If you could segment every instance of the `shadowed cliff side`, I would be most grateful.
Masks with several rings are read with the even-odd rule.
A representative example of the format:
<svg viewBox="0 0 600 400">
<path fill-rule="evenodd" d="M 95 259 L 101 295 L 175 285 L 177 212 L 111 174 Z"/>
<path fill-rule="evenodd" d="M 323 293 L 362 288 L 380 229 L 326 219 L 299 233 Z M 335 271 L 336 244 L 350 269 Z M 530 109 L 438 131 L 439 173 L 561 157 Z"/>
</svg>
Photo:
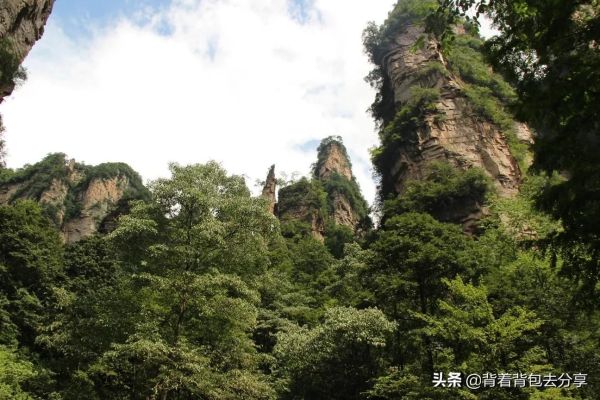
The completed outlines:
<svg viewBox="0 0 600 400">
<path fill-rule="evenodd" d="M 1 62 L 0 69 L 0 104 L 5 97 L 11 94 L 15 86 L 14 78 L 21 64 L 37 40 L 43 35 L 44 27 L 53 7 L 54 0 L 3 0 L 0 4 L 0 56 Z"/>
</svg>

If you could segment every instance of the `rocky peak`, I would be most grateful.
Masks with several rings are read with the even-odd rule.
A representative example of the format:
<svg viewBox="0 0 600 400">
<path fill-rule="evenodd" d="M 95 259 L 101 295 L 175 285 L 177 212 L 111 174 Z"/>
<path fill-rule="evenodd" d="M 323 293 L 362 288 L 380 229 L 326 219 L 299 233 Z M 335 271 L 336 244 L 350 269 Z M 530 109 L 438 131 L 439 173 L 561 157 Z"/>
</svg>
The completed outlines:
<svg viewBox="0 0 600 400">
<path fill-rule="evenodd" d="M 262 192 L 262 197 L 266 199 L 268 203 L 268 208 L 269 212 L 276 215 L 276 186 L 275 169 L 275 165 L 272 165 L 269 170 Z"/>
<path fill-rule="evenodd" d="M 409 179 L 419 179 L 425 165 L 434 160 L 442 160 L 464 169 L 475 167 L 482 168 L 493 180 L 500 194 L 506 196 L 511 196 L 517 194 L 521 179 L 521 172 L 517 161 L 510 149 L 507 129 L 500 126 L 476 111 L 476 107 L 467 94 L 468 89 L 462 79 L 450 70 L 442 52 L 440 43 L 434 38 L 426 33 L 422 25 L 407 25 L 398 35 L 392 48 L 383 59 L 383 67 L 387 74 L 394 94 L 395 108 L 399 109 L 415 100 L 415 88 L 437 90 L 439 95 L 431 105 L 432 112 L 425 116 L 423 125 L 415 134 L 415 140 L 399 148 L 396 157 L 397 161 L 390 171 L 397 192 L 402 193 L 405 181 Z M 528 130 L 514 121 L 514 129 L 521 137 Z M 414 49 L 422 38 L 426 38 L 420 48 Z"/>
<path fill-rule="evenodd" d="M 278 203 L 275 203 L 276 182 L 273 165 L 270 170 L 261 195 L 268 200 L 270 209 L 277 215 L 285 229 L 286 225 L 296 232 L 300 231 L 310 235 L 323 243 L 328 229 L 331 225 L 345 226 L 354 231 L 358 230 L 360 224 L 368 218 L 368 206 L 361 194 L 357 183 L 352 173 L 351 163 L 341 137 L 337 136 L 324 138 L 318 148 L 317 162 L 313 166 L 313 175 L 312 179 L 305 178 L 283 187 L 279 190 Z"/>
<path fill-rule="evenodd" d="M 470 30 L 460 27 L 454 29 L 454 40 L 442 43 L 433 35 L 428 33 L 424 21 L 410 15 L 393 15 L 367 43 L 367 48 L 378 67 L 373 77 L 383 77 L 377 81 L 380 91 L 371 109 L 374 115 L 381 123 L 380 135 L 381 145 L 373 151 L 373 163 L 381 179 L 380 198 L 384 200 L 403 195 L 409 182 L 425 180 L 429 165 L 442 162 L 463 171 L 478 167 L 490 178 L 499 196 L 512 197 L 518 193 L 522 178 L 521 171 L 529 162 L 528 146 L 532 143 L 532 135 L 527 126 L 519 123 L 509 114 L 507 105 L 516 97 L 514 90 L 486 64 L 482 52 L 483 40 Z M 481 205 L 473 203 L 452 211 L 456 216 L 455 222 L 472 221 L 482 214 Z"/>
<path fill-rule="evenodd" d="M 40 39 L 44 31 L 44 27 L 52 10 L 54 0 L 2 0 L 0 3 L 0 42 L 3 52 L 8 53 L 1 55 L 5 58 L 2 65 L 14 70 L 25 58 L 37 40 Z M 0 78 L 1 83 L 0 88 L 0 103 L 4 97 L 11 94 L 15 86 L 11 76 L 8 80 L 4 75 Z M 14 58 L 11 62 L 7 62 L 7 57 Z M 7 71 L 0 71 L 5 75 Z"/>
<path fill-rule="evenodd" d="M 329 214 L 335 224 L 346 226 L 355 231 L 360 221 L 367 216 L 367 204 L 361 194 L 358 186 L 352 172 L 351 163 L 341 137 L 337 136 L 332 136 L 327 138 L 323 139 L 318 149 L 318 160 L 314 169 L 316 178 L 321 181 L 327 194 L 327 198 Z"/>
<path fill-rule="evenodd" d="M 315 172 L 317 178 L 322 180 L 330 178 L 332 174 L 336 173 L 344 177 L 349 180 L 353 180 L 351 165 L 346 150 L 339 137 L 331 137 L 324 140 L 319 147 L 318 152 L 318 161 Z"/>
<path fill-rule="evenodd" d="M 109 228 L 119 215 L 127 211 L 129 200 L 144 198 L 148 195 L 138 174 L 125 164 L 119 163 L 107 163 L 96 166 L 88 166 L 65 158 L 64 154 L 50 154 L 40 162 L 10 173 L 0 183 L 0 204 L 9 204 L 20 199 L 31 199 L 39 202 L 61 232 L 65 242 L 72 243 Z"/>
</svg>

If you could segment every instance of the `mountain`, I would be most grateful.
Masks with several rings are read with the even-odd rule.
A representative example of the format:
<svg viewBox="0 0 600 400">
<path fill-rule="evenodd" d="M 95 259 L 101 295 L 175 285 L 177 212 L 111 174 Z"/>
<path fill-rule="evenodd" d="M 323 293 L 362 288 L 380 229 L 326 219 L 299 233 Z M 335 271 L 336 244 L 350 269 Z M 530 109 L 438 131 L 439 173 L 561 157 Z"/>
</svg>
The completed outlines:
<svg viewBox="0 0 600 400">
<path fill-rule="evenodd" d="M 276 183 L 273 165 L 270 169 L 262 194 L 267 200 L 271 211 L 281 220 L 285 230 L 294 224 L 294 231 L 309 232 L 316 239 L 324 241 L 328 231 L 343 227 L 347 229 L 353 234 L 359 231 L 367 229 L 370 223 L 368 212 L 368 205 L 362 196 L 358 185 L 352 172 L 351 162 L 341 138 L 337 136 L 332 136 L 322 140 L 318 148 L 317 161 L 313 166 L 313 175 L 311 179 L 305 178 L 279 189 L 278 203 L 275 196 Z"/>
<path fill-rule="evenodd" d="M 452 37 L 441 39 L 433 34 L 436 22 L 425 18 L 429 11 L 423 4 L 435 5 L 433 1 L 420 4 L 413 2 L 400 2 L 381 27 L 370 26 L 364 38 L 365 45 L 376 68 L 368 78 L 379 91 L 371 111 L 380 124 L 380 146 L 373 151 L 373 162 L 380 179 L 380 199 L 384 200 L 404 195 L 408 183 L 425 179 L 432 163 L 446 163 L 460 170 L 479 169 L 491 180 L 494 190 L 503 198 L 517 195 L 522 179 L 522 172 L 529 163 L 528 146 L 533 142 L 532 134 L 527 126 L 513 119 L 507 110 L 516 97 L 513 89 L 485 63 L 482 51 L 483 41 L 472 27 L 467 24 L 455 27 Z M 449 220 L 463 222 L 480 212 L 480 203 L 467 202 L 453 212 Z"/>
<path fill-rule="evenodd" d="M 114 226 L 117 217 L 128 210 L 128 201 L 147 197 L 147 190 L 143 185 L 140 176 L 125 163 L 106 163 L 95 166 L 89 166 L 67 159 L 63 153 L 50 154 L 41 161 L 18 170 L 2 170 L 0 177 L 0 204 L 11 204 L 18 200 L 28 199 L 39 202 L 60 231 L 65 243 L 72 243 L 97 233 L 110 231 Z"/>
</svg>

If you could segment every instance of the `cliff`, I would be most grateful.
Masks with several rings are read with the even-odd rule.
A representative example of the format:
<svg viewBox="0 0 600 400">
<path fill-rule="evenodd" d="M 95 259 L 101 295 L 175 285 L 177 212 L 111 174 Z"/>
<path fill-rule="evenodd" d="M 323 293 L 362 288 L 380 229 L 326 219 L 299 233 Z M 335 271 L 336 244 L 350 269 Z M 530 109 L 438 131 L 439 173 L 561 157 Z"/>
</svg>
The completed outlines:
<svg viewBox="0 0 600 400">
<path fill-rule="evenodd" d="M 89 166 L 66 159 L 65 155 L 59 153 L 50 155 L 40 162 L 16 171 L 5 171 L 0 180 L 0 204 L 8 204 L 21 199 L 31 199 L 39 202 L 61 232 L 65 242 L 72 243 L 99 232 L 108 232 L 114 225 L 116 218 L 127 210 L 129 200 L 145 198 L 147 193 L 138 174 L 125 164 L 119 163 L 107 163 L 96 166 Z"/>
<path fill-rule="evenodd" d="M 0 5 L 0 103 L 2 103 L 5 97 L 12 93 L 18 81 L 26 78 L 26 73 L 21 64 L 35 43 L 43 35 L 44 27 L 53 7 L 54 0 L 1 0 Z M 2 137 L 4 130 L 2 118 L 0 114 L 0 168 L 4 168 L 4 141 Z"/>
<path fill-rule="evenodd" d="M 41 38 L 47 20 L 52 10 L 54 0 L 3 0 L 0 4 L 0 58 L 1 62 L 0 69 L 0 104 L 4 97 L 10 95 L 15 87 L 14 76 L 21 64 L 37 40 Z"/>
<path fill-rule="evenodd" d="M 471 30 L 456 26 L 454 40 L 441 41 L 429 32 L 426 22 L 410 12 L 410 2 L 403 2 L 391 15 L 383 26 L 366 34 L 365 44 L 376 67 L 371 80 L 380 91 L 371 110 L 381 125 L 380 134 L 381 144 L 373 153 L 373 162 L 381 179 L 380 196 L 382 200 L 399 196 L 406 192 L 407 183 L 424 179 L 428 164 L 436 162 L 447 163 L 461 170 L 479 168 L 490 178 L 498 194 L 504 197 L 511 197 L 518 193 L 523 170 L 529 162 L 527 146 L 534 140 L 528 128 L 514 120 L 506 110 L 514 96 L 513 89 L 485 64 L 481 49 L 484 42 Z M 456 223 L 480 214 L 479 205 L 465 204 L 462 210 L 454 210 Z"/>
<path fill-rule="evenodd" d="M 268 209 L 271 214 L 277 215 L 276 204 L 277 206 L 276 193 L 276 188 L 277 184 L 275 174 L 275 165 L 272 165 L 269 170 L 261 195 L 267 202 Z"/>
<path fill-rule="evenodd" d="M 312 179 L 305 178 L 279 190 L 279 202 L 271 209 L 277 209 L 276 213 L 284 225 L 290 228 L 293 224 L 295 232 L 299 229 L 308 232 L 316 239 L 324 241 L 329 232 L 337 227 L 345 227 L 354 233 L 365 229 L 369 226 L 368 205 L 362 196 L 360 190 L 352 172 L 352 166 L 345 147 L 340 137 L 334 136 L 323 139 L 318 149 L 317 161 L 313 166 L 313 175 Z M 262 194 L 270 203 L 275 200 L 273 189 L 275 185 L 274 175 L 271 177 L 271 169 Z M 304 223 L 304 227 L 298 227 Z"/>
<path fill-rule="evenodd" d="M 440 43 L 429 35 L 420 49 L 414 52 L 413 48 L 419 39 L 425 37 L 424 27 L 417 25 L 407 25 L 396 38 L 395 45 L 384 58 L 383 65 L 393 90 L 395 107 L 399 109 L 413 102 L 420 93 L 412 88 L 425 88 L 437 90 L 436 97 L 429 105 L 431 112 L 426 113 L 422 126 L 415 133 L 413 142 L 398 148 L 396 163 L 392 166 L 389 178 L 393 181 L 397 192 L 401 193 L 407 179 L 420 179 L 424 165 L 433 160 L 445 160 L 458 167 L 465 169 L 473 167 L 482 168 L 494 181 L 500 193 L 508 197 L 517 193 L 521 178 L 521 173 L 516 158 L 511 152 L 507 137 L 508 133 L 490 119 L 478 113 L 474 104 L 467 94 L 467 90 L 460 77 L 451 72 L 442 52 Z"/>
<path fill-rule="evenodd" d="M 351 162 L 341 138 L 336 135 L 323 139 L 318 149 L 317 162 L 313 169 L 314 177 L 321 182 L 327 195 L 328 214 L 335 224 L 348 227 L 354 232 L 359 228 L 359 224 L 368 216 L 368 205 L 362 196 L 358 185 L 353 175 Z"/>
</svg>

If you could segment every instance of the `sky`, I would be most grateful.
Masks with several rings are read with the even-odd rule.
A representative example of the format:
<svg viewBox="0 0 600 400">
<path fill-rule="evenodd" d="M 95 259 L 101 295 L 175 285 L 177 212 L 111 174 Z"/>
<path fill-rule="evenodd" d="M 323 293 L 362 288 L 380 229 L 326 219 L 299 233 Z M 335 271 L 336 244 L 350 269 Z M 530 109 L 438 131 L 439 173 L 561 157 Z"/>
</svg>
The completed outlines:
<svg viewBox="0 0 600 400">
<path fill-rule="evenodd" d="M 256 181 L 265 179 L 270 164 L 275 164 L 278 173 L 307 175 L 316 157 L 316 148 L 321 139 L 330 135 L 341 135 L 349 152 L 355 175 L 367 200 L 372 203 L 376 195 L 369 150 L 378 143 L 375 125 L 367 110 L 376 93 L 363 79 L 371 69 L 362 47 L 361 35 L 369 20 L 382 23 L 396 0 L 349 1 L 345 0 L 57 0 L 42 39 L 35 46 L 25 62 L 29 78 L 0 107 L 5 123 L 9 167 L 16 168 L 39 161 L 48 153 L 61 152 L 78 161 L 93 165 L 105 162 L 126 162 L 141 174 L 145 181 L 169 176 L 168 162 L 186 164 L 218 160 L 230 173 L 245 175 L 249 187 L 256 192 Z"/>
<path fill-rule="evenodd" d="M 316 147 L 321 139 L 330 135 L 341 135 L 349 151 L 355 175 L 367 200 L 372 203 L 376 192 L 368 150 L 378 143 L 374 122 L 366 111 L 376 95 L 363 79 L 371 68 L 362 48 L 361 35 L 368 21 L 383 22 L 395 0 L 348 1 L 336 0 L 57 0 L 43 37 L 34 47 L 24 64 L 28 71 L 28 80 L 0 106 L 5 125 L 9 167 L 16 168 L 39 161 L 48 153 L 63 152 L 69 157 L 91 165 L 111 161 L 128 163 L 147 180 L 169 176 L 168 162 L 184 164 L 218 161 L 231 173 L 245 175 L 249 187 L 254 190 L 256 181 L 265 179 L 269 166 L 274 163 L 278 172 L 308 174 L 312 163 L 316 161 Z"/>
</svg>

